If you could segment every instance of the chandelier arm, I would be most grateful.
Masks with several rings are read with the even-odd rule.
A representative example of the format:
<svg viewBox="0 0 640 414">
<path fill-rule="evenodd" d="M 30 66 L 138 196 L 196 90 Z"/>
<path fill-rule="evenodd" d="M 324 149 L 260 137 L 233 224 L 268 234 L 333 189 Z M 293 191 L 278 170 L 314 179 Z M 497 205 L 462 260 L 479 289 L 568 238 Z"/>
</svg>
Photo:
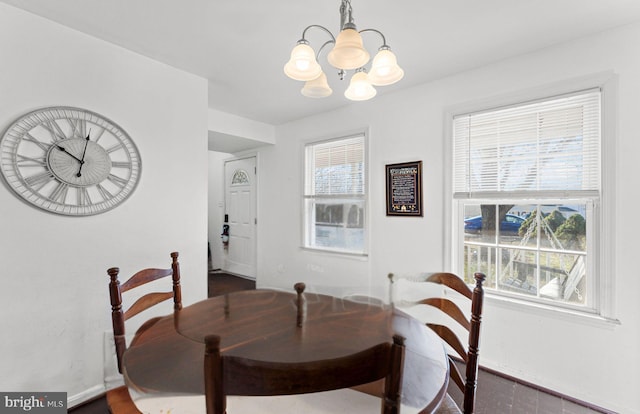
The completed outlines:
<svg viewBox="0 0 640 414">
<path fill-rule="evenodd" d="M 390 48 L 386 43 L 386 39 L 382 32 L 376 29 L 362 29 L 364 30 L 360 30 L 359 33 L 370 32 L 374 32 L 378 34 L 382 37 L 383 44 L 379 49 L 379 50 L 384 48 L 385 49 L 390 49 Z"/>
<path fill-rule="evenodd" d="M 310 25 L 304 29 L 303 33 L 302 34 L 302 39 L 300 40 L 305 40 L 306 42 L 306 34 L 307 30 L 308 30 L 315 27 L 324 30 L 331 38 L 334 43 L 335 43 L 335 39 L 336 40 L 333 34 L 328 29 L 323 26 L 313 24 L 315 25 Z"/>
</svg>

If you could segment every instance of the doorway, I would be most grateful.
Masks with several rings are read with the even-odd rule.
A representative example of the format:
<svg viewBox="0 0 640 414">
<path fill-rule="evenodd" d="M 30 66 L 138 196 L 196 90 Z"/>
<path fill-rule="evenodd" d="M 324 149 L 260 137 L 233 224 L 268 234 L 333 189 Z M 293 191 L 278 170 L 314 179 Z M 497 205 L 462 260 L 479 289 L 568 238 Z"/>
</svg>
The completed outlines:
<svg viewBox="0 0 640 414">
<path fill-rule="evenodd" d="M 257 213 L 257 182 L 256 156 L 225 161 L 224 170 L 225 204 L 225 222 L 228 226 L 228 241 L 224 249 L 223 271 L 255 279 L 257 271 L 256 266 L 257 260 L 256 247 Z"/>
</svg>

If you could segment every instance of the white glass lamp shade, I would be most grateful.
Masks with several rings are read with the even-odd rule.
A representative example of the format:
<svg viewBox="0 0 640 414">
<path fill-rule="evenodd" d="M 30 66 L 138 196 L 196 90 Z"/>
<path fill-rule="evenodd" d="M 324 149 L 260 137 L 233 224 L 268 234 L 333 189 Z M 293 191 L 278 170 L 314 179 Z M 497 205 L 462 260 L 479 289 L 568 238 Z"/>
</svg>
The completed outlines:
<svg viewBox="0 0 640 414">
<path fill-rule="evenodd" d="M 292 79 L 302 81 L 308 81 L 317 78 L 322 73 L 322 69 L 316 60 L 314 50 L 307 44 L 303 43 L 299 43 L 292 49 L 290 60 L 284 65 L 284 71 L 287 76 Z"/>
<path fill-rule="evenodd" d="M 388 49 L 381 49 L 375 56 L 373 60 L 371 69 L 368 76 L 371 83 L 377 86 L 383 86 L 392 84 L 400 80 L 404 75 L 404 71 L 398 66 L 396 57 L 392 51 Z"/>
<path fill-rule="evenodd" d="M 344 94 L 346 98 L 356 101 L 361 101 L 370 99 L 374 97 L 377 92 L 368 79 L 367 73 L 363 71 L 357 71 L 352 77 L 349 86 Z"/>
<path fill-rule="evenodd" d="M 332 94 L 332 89 L 328 86 L 327 77 L 323 71 L 317 78 L 306 82 L 304 86 L 301 91 L 302 95 L 313 98 L 321 98 L 326 97 Z"/>
<path fill-rule="evenodd" d="M 355 29 L 348 28 L 341 31 L 337 37 L 335 45 L 327 56 L 329 63 L 336 68 L 348 70 L 363 67 L 369 60 L 370 56 L 365 48 L 364 50 L 362 38 Z"/>
</svg>

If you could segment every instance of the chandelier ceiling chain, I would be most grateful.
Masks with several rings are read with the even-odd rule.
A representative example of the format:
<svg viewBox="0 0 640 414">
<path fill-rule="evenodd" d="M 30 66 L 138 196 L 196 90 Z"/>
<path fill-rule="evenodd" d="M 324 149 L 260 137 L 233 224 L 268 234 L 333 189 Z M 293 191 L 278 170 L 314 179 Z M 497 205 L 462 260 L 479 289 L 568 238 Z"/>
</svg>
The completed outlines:
<svg viewBox="0 0 640 414">
<path fill-rule="evenodd" d="M 378 29 L 366 29 L 357 31 L 353 18 L 353 13 L 350 0 L 341 0 L 340 13 L 340 32 L 336 37 L 324 26 L 314 24 L 306 27 L 303 31 L 301 38 L 291 52 L 290 60 L 285 64 L 284 69 L 285 74 L 292 79 L 305 82 L 301 92 L 304 96 L 316 98 L 326 97 L 332 94 L 332 90 L 328 84 L 326 76 L 318 61 L 321 52 L 327 45 L 334 45 L 327 55 L 328 63 L 337 69 L 340 80 L 344 79 L 347 70 L 355 70 L 349 85 L 344 94 L 348 99 L 360 101 L 373 98 L 376 94 L 374 86 L 383 86 L 392 84 L 400 80 L 404 75 L 404 71 L 398 66 L 396 57 L 387 44 L 385 36 Z M 365 67 L 370 57 L 369 52 L 364 48 L 361 33 L 372 32 L 379 34 L 382 39 L 382 44 L 374 58 L 369 72 Z M 307 31 L 313 28 L 321 29 L 329 35 L 330 39 L 320 46 L 316 54 L 306 38 Z"/>
</svg>

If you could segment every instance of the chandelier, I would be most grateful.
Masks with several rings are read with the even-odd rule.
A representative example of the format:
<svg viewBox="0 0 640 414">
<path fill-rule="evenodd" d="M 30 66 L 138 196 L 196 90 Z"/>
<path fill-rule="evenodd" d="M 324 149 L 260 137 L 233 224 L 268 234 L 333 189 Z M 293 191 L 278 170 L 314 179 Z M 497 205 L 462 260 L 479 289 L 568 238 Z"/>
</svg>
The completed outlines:
<svg viewBox="0 0 640 414">
<path fill-rule="evenodd" d="M 351 0 L 341 0 L 340 13 L 340 32 L 336 38 L 327 28 L 320 25 L 311 25 L 305 28 L 300 39 L 292 50 L 290 60 L 284 65 L 284 71 L 287 76 L 292 79 L 305 82 L 301 92 L 304 96 L 315 98 L 323 98 L 332 94 L 332 90 L 328 84 L 326 76 L 318 62 L 319 53 L 327 46 L 332 44 L 333 48 L 328 53 L 326 57 L 330 65 L 337 69 L 340 80 L 344 79 L 347 70 L 355 70 L 348 87 L 344 93 L 345 97 L 351 100 L 359 101 L 371 99 L 377 94 L 374 86 L 383 86 L 392 84 L 400 80 L 404 74 L 403 70 L 398 66 L 396 57 L 387 44 L 384 35 L 376 29 L 366 29 L 358 31 L 353 20 Z M 373 60 L 369 71 L 364 67 L 369 61 L 370 55 L 363 45 L 361 33 L 372 32 L 379 34 L 383 40 Z M 312 28 L 317 28 L 322 30 L 330 36 L 330 40 L 321 45 L 316 54 L 305 38 L 307 31 Z"/>
</svg>

